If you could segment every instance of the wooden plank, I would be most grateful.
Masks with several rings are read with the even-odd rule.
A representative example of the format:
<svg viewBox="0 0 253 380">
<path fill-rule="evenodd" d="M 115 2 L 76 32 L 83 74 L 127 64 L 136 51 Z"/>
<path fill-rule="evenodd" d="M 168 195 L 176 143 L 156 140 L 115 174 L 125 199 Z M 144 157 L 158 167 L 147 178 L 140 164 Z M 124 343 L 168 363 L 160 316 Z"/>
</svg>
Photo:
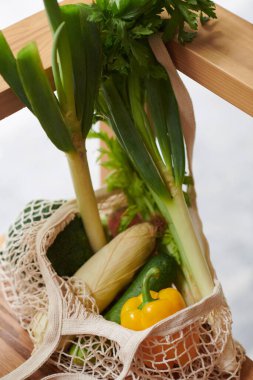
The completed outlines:
<svg viewBox="0 0 253 380">
<path fill-rule="evenodd" d="M 172 57 L 178 69 L 196 81 L 233 104 L 245 112 L 253 116 L 253 37 L 253 26 L 249 23 L 219 6 L 217 6 L 218 21 L 212 21 L 202 28 L 201 28 L 198 36 L 193 43 L 183 46 L 174 41 L 169 46 Z M 40 12 L 4 30 L 4 33 L 15 53 L 28 42 L 31 40 L 36 40 L 43 59 L 45 69 L 50 73 L 51 47 L 51 35 L 44 12 Z M 23 106 L 0 77 L 0 120 L 19 110 Z M 76 3 L 80 0 L 67 0 L 62 3 Z"/>
<path fill-rule="evenodd" d="M 33 347 L 32 343 L 26 331 L 21 328 L 18 322 L 14 317 L 12 312 L 9 309 L 3 298 L 1 291 L 0 293 L 0 365 L 0 378 L 5 375 L 6 375 L 22 364 L 26 360 L 30 357 Z M 57 369 L 51 363 L 47 363 L 40 369 L 33 374 L 28 380 L 37 380 L 41 379 L 46 376 L 52 374 L 57 373 Z"/>
<path fill-rule="evenodd" d="M 253 117 L 253 25 L 221 7 L 217 7 L 217 13 L 218 19 L 210 22 L 200 29 L 198 36 L 192 43 L 182 46 L 174 41 L 169 44 L 169 50 L 176 67 L 185 74 Z"/>
</svg>

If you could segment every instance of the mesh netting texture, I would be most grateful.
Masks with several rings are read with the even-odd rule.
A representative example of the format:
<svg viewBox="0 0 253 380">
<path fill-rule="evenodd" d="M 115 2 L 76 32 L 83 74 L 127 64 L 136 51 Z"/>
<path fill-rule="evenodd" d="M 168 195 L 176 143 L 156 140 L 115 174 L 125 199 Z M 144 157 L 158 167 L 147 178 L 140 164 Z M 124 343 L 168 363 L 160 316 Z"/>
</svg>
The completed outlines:
<svg viewBox="0 0 253 380">
<path fill-rule="evenodd" d="M 95 379 L 127 379 L 131 380 L 158 379 L 222 379 L 238 379 L 244 355 L 242 347 L 231 338 L 231 314 L 224 298 L 220 284 L 216 282 L 214 293 L 209 297 L 190 307 L 184 309 L 153 327 L 141 332 L 136 332 L 125 329 L 118 325 L 104 320 L 98 313 L 98 309 L 86 285 L 73 278 L 61 278 L 54 271 L 46 255 L 48 247 L 52 244 L 56 237 L 75 216 L 77 212 L 75 202 L 61 202 L 35 201 L 30 203 L 10 229 L 6 246 L 1 255 L 1 284 L 6 299 L 22 325 L 28 332 L 34 344 L 34 354 L 44 345 L 44 338 L 51 323 L 50 314 L 54 308 L 54 302 L 49 302 L 53 298 L 40 261 L 43 260 L 48 275 L 55 285 L 55 293 L 59 293 L 62 306 L 60 314 L 54 314 L 58 319 L 59 335 L 55 334 L 56 348 L 48 357 L 63 373 L 85 373 Z M 110 201 L 102 202 L 100 207 L 104 212 L 117 203 L 114 196 Z"/>
</svg>

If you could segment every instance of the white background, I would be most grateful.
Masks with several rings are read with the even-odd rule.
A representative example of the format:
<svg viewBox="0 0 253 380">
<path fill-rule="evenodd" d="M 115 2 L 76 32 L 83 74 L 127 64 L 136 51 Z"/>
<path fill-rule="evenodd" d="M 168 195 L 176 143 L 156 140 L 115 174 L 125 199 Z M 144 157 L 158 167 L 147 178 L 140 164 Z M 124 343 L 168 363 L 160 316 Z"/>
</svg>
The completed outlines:
<svg viewBox="0 0 253 380">
<path fill-rule="evenodd" d="M 225 294 L 232 309 L 234 324 L 233 329 L 234 335 L 245 347 L 249 356 L 253 358 L 253 226 L 253 127 L 252 118 L 184 76 L 183 77 L 194 103 L 197 123 L 197 135 L 194 160 L 194 168 L 198 194 L 199 206 L 206 234 L 210 243 L 213 263 L 224 288 Z M 47 198 L 51 199 L 70 198 L 74 196 L 66 162 L 63 154 L 55 149 L 46 138 L 37 122 L 28 111 L 23 110 L 0 122 L 0 173 L 1 177 L 0 188 L 0 231 L 4 232 L 26 203 L 35 198 Z M 43 0 L 28 0 L 24 1 L 12 0 L 0 1 L 0 25 L 1 29 L 43 8 Z M 229 1 L 219 0 L 218 3 L 251 22 L 253 22 L 252 0 Z M 95 145 L 89 145 L 89 154 L 92 174 L 95 187 L 99 187 L 98 170 L 95 164 Z"/>
</svg>

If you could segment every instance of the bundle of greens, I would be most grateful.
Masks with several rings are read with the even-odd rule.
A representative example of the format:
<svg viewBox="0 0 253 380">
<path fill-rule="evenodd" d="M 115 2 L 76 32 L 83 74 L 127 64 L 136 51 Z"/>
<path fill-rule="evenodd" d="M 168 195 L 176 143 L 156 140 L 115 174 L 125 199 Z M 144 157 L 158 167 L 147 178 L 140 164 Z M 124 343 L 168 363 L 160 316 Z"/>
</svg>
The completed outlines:
<svg viewBox="0 0 253 380">
<path fill-rule="evenodd" d="M 127 193 L 130 208 L 128 220 L 121 223 L 127 225 L 130 219 L 140 211 L 145 220 L 150 213 L 158 213 L 162 215 L 169 227 L 166 231 L 167 245 L 174 246 L 184 277 L 195 302 L 210 294 L 213 288 L 213 280 L 193 227 L 183 189 L 185 184 L 191 186 L 187 172 L 185 156 L 185 144 L 182 132 L 177 102 L 167 72 L 156 60 L 149 45 L 149 37 L 158 33 L 165 42 L 176 36 L 181 43 L 189 42 L 195 36 L 199 17 L 202 24 L 209 17 L 215 17 L 215 7 L 212 0 L 100 0 L 88 5 L 84 3 L 59 7 L 57 0 L 43 0 L 53 33 L 52 64 L 55 94 L 44 71 L 36 44 L 32 43 L 23 48 L 15 58 L 2 33 L 0 35 L 0 73 L 17 95 L 38 119 L 50 139 L 57 148 L 66 153 L 72 176 L 79 209 L 87 235 L 94 252 L 98 251 L 107 243 L 100 218 L 92 185 L 86 157 L 85 141 L 94 121 L 106 121 L 112 128 L 117 138 L 117 142 L 115 146 L 122 160 L 120 164 L 124 176 L 113 178 L 114 172 L 109 180 Z M 104 140 L 105 135 L 99 134 Z"/>
<path fill-rule="evenodd" d="M 177 12 L 184 15 L 182 23 L 187 22 L 192 28 L 196 28 L 197 8 L 200 4 L 205 4 L 206 8 L 201 10 L 213 17 L 213 5 L 212 1 L 204 2 L 184 2 L 144 1 L 136 6 L 135 2 L 125 1 L 117 2 L 97 1 L 92 7 L 90 19 L 100 25 L 104 58 L 102 75 L 99 94 L 96 104 L 96 115 L 97 119 L 106 121 L 113 129 L 120 144 L 153 198 L 156 205 L 168 223 L 171 232 L 180 254 L 180 263 L 183 272 L 195 302 L 210 294 L 213 288 L 213 282 L 211 274 L 193 227 L 183 192 L 183 186 L 188 180 L 185 158 L 185 144 L 182 132 L 177 102 L 167 73 L 161 65 L 157 62 L 149 45 L 147 37 L 155 33 L 162 32 L 165 39 L 172 35 L 177 29 L 180 40 L 185 33 L 181 27 L 173 28 Z M 164 7 L 170 16 L 168 19 L 161 19 L 159 15 Z"/>
</svg>

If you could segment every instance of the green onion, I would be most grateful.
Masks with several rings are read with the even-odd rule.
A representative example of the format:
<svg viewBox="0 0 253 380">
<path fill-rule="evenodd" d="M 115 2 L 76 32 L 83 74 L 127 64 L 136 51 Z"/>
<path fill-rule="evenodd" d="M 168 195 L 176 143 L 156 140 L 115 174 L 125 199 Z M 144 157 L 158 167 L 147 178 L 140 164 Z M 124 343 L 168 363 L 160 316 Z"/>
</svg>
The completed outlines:
<svg viewBox="0 0 253 380">
<path fill-rule="evenodd" d="M 101 52 L 99 31 L 96 25 L 88 20 L 88 15 L 86 9 L 79 5 L 68 6 L 60 8 L 56 0 L 43 0 L 54 35 L 52 54 L 52 67 L 56 91 L 55 95 L 43 68 L 39 53 L 35 43 L 28 44 L 18 54 L 16 60 L 2 33 L 0 35 L 0 73 L 20 98 L 32 111 L 37 118 L 49 138 L 55 146 L 66 154 L 70 169 L 77 198 L 77 202 L 86 232 L 93 250 L 97 251 L 107 243 L 99 214 L 89 171 L 85 147 L 85 140 L 92 124 L 94 109 L 94 103 L 97 95 L 101 73 L 102 56 Z"/>
<path fill-rule="evenodd" d="M 42 65 L 38 50 L 35 44 L 31 43 L 24 48 L 18 53 L 17 62 L 19 74 L 23 87 L 32 107 L 34 113 L 40 122 L 47 135 L 57 148 L 65 152 L 68 152 L 74 149 L 70 134 L 59 106 Z"/>
<path fill-rule="evenodd" d="M 28 108 L 31 109 L 31 106 L 24 91 L 18 72 L 16 59 L 15 58 L 2 32 L 0 30 L 0 73 L 4 79 L 9 85 L 15 93 Z"/>
</svg>

